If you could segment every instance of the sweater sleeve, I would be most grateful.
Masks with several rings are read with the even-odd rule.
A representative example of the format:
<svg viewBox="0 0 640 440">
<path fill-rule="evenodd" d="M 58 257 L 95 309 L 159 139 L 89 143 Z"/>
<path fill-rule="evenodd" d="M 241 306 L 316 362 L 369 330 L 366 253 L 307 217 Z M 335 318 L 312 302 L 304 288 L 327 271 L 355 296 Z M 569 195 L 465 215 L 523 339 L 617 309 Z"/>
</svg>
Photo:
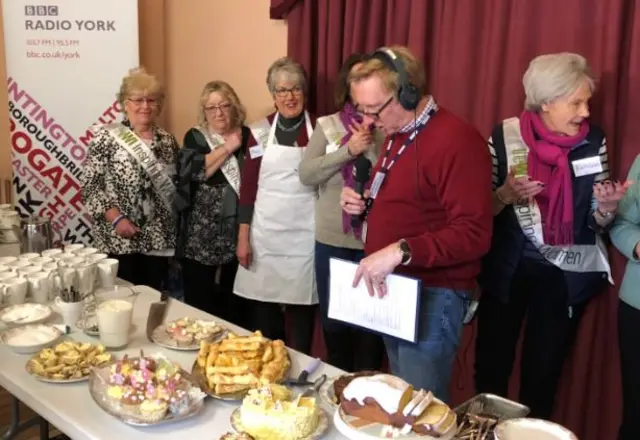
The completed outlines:
<svg viewBox="0 0 640 440">
<path fill-rule="evenodd" d="M 262 157 L 251 158 L 250 149 L 258 144 L 252 135 L 248 142 L 245 152 L 241 174 L 241 180 L 239 201 L 238 220 L 239 224 L 251 224 L 258 187 L 258 181 L 261 165 Z"/>
<path fill-rule="evenodd" d="M 598 234 L 605 234 L 610 231 L 613 224 L 612 222 L 604 226 L 599 225 L 595 219 L 594 215 L 598 205 L 594 194 L 592 196 L 592 200 L 590 209 L 588 214 L 587 223 L 592 230 Z M 597 183 L 610 179 L 606 138 L 603 138 L 599 151 L 599 155 L 603 171 L 596 176 L 594 182 Z"/>
<path fill-rule="evenodd" d="M 453 134 L 448 146 L 442 149 L 438 158 L 429 164 L 429 180 L 433 181 L 438 198 L 445 210 L 448 220 L 446 227 L 406 239 L 412 254 L 412 265 L 427 267 L 436 267 L 451 266 L 479 259 L 488 252 L 490 246 L 493 222 L 492 203 L 492 169 L 491 156 L 487 150 L 486 142 L 479 134 L 466 130 L 461 133 Z"/>
<path fill-rule="evenodd" d="M 346 146 L 340 147 L 335 151 L 326 153 L 328 141 L 320 125 L 317 124 L 309 141 L 302 160 L 300 164 L 299 175 L 302 184 L 312 186 L 316 186 L 324 183 L 342 168 L 342 166 L 352 158 Z"/>
<path fill-rule="evenodd" d="M 85 162 L 81 179 L 82 194 L 83 200 L 87 210 L 95 220 L 102 220 L 106 211 L 112 208 L 120 208 L 117 204 L 115 196 L 116 192 L 111 179 L 119 179 L 110 170 L 112 149 L 110 143 L 112 142 L 110 137 L 105 130 L 101 130 L 89 145 L 87 158 Z"/>
<path fill-rule="evenodd" d="M 634 255 L 634 251 L 640 241 L 640 173 L 640 155 L 638 155 L 635 160 L 628 174 L 628 179 L 633 181 L 632 185 L 618 204 L 618 211 L 616 220 L 610 232 L 611 239 L 616 248 L 626 257 L 630 260 L 639 263 L 638 255 Z"/>
</svg>

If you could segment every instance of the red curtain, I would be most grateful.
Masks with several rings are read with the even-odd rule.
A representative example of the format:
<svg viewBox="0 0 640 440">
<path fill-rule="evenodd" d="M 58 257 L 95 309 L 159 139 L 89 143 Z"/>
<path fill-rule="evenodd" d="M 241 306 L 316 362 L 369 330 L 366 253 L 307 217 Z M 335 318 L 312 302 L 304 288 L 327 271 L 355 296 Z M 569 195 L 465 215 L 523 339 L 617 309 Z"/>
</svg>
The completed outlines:
<svg viewBox="0 0 640 440">
<path fill-rule="evenodd" d="M 272 0 L 272 17 L 288 19 L 288 53 L 308 69 L 310 80 L 310 110 L 320 115 L 334 111 L 332 100 L 333 81 L 343 60 L 354 51 L 370 51 L 384 44 L 405 44 L 423 59 L 427 68 L 429 88 L 440 104 L 466 118 L 487 135 L 497 122 L 520 112 L 523 105 L 522 76 L 530 60 L 538 54 L 563 51 L 579 52 L 587 57 L 599 78 L 598 90 L 592 104 L 593 120 L 607 131 L 612 176 L 624 179 L 631 163 L 640 150 L 640 13 L 635 0 L 547 0 L 525 1 L 499 0 Z M 583 440 L 615 439 L 617 435 L 621 406 L 616 320 L 617 288 L 612 286 L 591 302 L 584 317 L 573 355 L 567 364 L 558 398 L 555 420 L 573 430 Z M 475 327 L 467 327 L 451 386 L 454 405 L 473 395 L 473 343 Z M 624 260 L 615 250 L 610 249 L 616 283 L 620 283 Z M 511 398 L 517 397 L 517 374 L 515 370 Z"/>
</svg>

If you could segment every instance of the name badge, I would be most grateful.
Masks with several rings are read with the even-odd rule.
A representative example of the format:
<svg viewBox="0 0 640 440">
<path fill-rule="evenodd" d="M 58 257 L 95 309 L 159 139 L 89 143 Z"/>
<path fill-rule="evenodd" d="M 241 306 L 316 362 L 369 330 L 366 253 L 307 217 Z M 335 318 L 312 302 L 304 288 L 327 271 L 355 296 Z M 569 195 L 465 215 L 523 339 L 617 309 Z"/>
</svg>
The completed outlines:
<svg viewBox="0 0 640 440">
<path fill-rule="evenodd" d="M 603 171 L 602 164 L 599 156 L 595 156 L 586 158 L 573 161 L 572 164 L 575 176 L 578 177 L 600 173 Z"/>
<path fill-rule="evenodd" d="M 380 189 L 385 177 L 385 173 L 380 171 L 378 171 L 375 175 L 371 187 L 370 198 L 375 199 Z"/>
<path fill-rule="evenodd" d="M 326 148 L 326 154 L 329 154 L 337 151 L 339 147 L 340 146 L 336 143 L 332 142 L 333 143 L 329 143 Z"/>
<path fill-rule="evenodd" d="M 255 159 L 263 156 L 264 154 L 264 150 L 262 144 L 257 144 L 249 149 L 251 159 Z"/>
</svg>

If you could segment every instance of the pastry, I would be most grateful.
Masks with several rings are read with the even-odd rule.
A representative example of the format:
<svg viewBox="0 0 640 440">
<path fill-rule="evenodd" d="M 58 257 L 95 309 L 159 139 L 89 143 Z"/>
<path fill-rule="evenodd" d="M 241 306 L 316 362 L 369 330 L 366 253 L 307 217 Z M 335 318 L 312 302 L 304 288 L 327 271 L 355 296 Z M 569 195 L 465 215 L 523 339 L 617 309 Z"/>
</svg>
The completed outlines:
<svg viewBox="0 0 640 440">
<path fill-rule="evenodd" d="M 166 325 L 166 331 L 178 346 L 190 346 L 201 341 L 210 341 L 221 334 L 225 330 L 214 321 L 197 320 L 187 317 L 185 317 L 171 322 Z"/>
<path fill-rule="evenodd" d="M 30 373 L 44 378 L 63 381 L 77 379 L 81 379 L 89 376 L 91 367 L 95 367 L 100 366 L 111 361 L 113 355 L 105 352 L 105 347 L 99 344 L 82 343 L 71 341 L 66 341 L 56 345 L 55 347 L 42 349 L 39 353 L 29 360 L 27 364 L 27 368 Z"/>
<path fill-rule="evenodd" d="M 227 432 L 220 437 L 220 440 L 254 440 L 256 439 L 252 436 L 244 432 L 238 433 Z"/>
<path fill-rule="evenodd" d="M 163 419 L 166 415 L 168 409 L 168 405 L 165 401 L 158 399 L 153 400 L 145 400 L 140 404 L 139 409 L 140 415 L 142 420 L 146 422 L 152 423 L 157 422 Z"/>
<path fill-rule="evenodd" d="M 250 391 L 243 401 L 240 411 L 240 421 L 245 431 L 251 435 L 257 440 L 299 440 L 307 437 L 317 428 L 319 421 L 319 412 L 315 398 L 307 397 L 292 399 L 291 393 L 284 387 L 271 384 Z"/>
<path fill-rule="evenodd" d="M 384 374 L 354 378 L 343 390 L 340 406 L 344 413 L 370 423 L 377 423 L 383 425 L 381 436 L 386 437 L 395 437 L 413 432 L 417 434 L 438 437 L 445 435 L 456 426 L 456 414 L 445 404 L 436 400 L 431 392 L 423 390 L 414 391 L 412 386 L 398 377 Z"/>
</svg>

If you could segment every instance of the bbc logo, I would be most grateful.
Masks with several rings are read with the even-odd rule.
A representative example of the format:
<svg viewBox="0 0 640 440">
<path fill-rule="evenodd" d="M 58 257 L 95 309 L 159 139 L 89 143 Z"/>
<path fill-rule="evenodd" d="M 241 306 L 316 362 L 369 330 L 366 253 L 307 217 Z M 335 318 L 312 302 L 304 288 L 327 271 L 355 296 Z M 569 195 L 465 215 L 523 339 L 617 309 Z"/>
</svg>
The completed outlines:
<svg viewBox="0 0 640 440">
<path fill-rule="evenodd" d="M 25 15 L 30 16 L 58 16 L 58 6 L 48 5 L 25 5 Z"/>
</svg>

